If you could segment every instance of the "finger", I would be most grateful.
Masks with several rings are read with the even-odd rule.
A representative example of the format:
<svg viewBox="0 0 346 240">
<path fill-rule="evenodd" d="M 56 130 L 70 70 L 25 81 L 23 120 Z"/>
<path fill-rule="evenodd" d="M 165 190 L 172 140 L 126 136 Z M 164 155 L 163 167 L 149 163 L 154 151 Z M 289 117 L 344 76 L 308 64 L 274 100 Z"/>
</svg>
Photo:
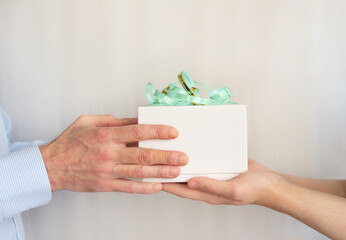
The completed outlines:
<svg viewBox="0 0 346 240">
<path fill-rule="evenodd" d="M 204 192 L 209 193 L 223 197 L 227 197 L 227 193 L 231 190 L 230 187 L 229 181 L 222 181 L 210 178 L 204 177 L 195 177 L 197 178 L 193 178 L 188 181 L 188 187 L 195 190 L 199 190 Z"/>
<path fill-rule="evenodd" d="M 145 183 L 124 179 L 114 179 L 116 180 L 112 180 L 111 186 L 111 190 L 117 192 L 134 193 L 147 194 L 151 194 L 155 193 L 160 192 L 162 188 L 162 184 L 160 183 Z"/>
<path fill-rule="evenodd" d="M 206 202 L 210 204 L 216 205 L 219 204 L 226 203 L 229 201 L 228 200 L 222 197 L 208 193 L 201 191 L 195 190 L 188 187 L 187 184 L 167 183 L 163 183 L 162 186 L 162 190 L 169 193 L 173 194 L 179 197 Z"/>
<path fill-rule="evenodd" d="M 181 152 L 175 151 L 169 151 L 152 149 L 144 148 L 124 148 L 119 151 L 120 157 L 120 161 L 123 163 L 137 164 L 146 165 L 155 165 L 160 164 L 169 165 L 182 166 L 187 164 L 188 158 L 186 154 Z"/>
<path fill-rule="evenodd" d="M 138 118 L 122 118 L 122 120 L 125 120 L 129 122 L 129 125 L 138 124 Z"/>
<path fill-rule="evenodd" d="M 172 139 L 177 137 L 178 135 L 178 131 L 174 128 L 169 126 L 159 125 L 152 125 L 143 124 L 139 125 L 131 125 L 120 127 L 115 127 L 113 130 L 113 136 L 114 142 L 119 143 L 129 143 L 152 139 Z"/>
<path fill-rule="evenodd" d="M 129 126 L 130 125 L 138 124 L 138 118 L 124 118 L 124 119 L 129 121 L 130 122 Z M 138 142 L 135 142 L 131 143 L 127 143 L 126 146 L 129 147 L 138 147 Z"/>
<path fill-rule="evenodd" d="M 83 125 L 92 125 L 96 127 L 111 127 L 122 126 L 131 124 L 134 120 L 122 119 L 115 118 L 114 116 L 110 115 L 81 115 L 75 122 L 76 124 Z"/>
<path fill-rule="evenodd" d="M 117 127 L 129 125 L 133 124 L 133 120 L 131 119 L 119 119 L 114 117 L 110 115 L 103 115 L 105 116 L 98 117 L 95 121 L 94 125 L 97 127 Z"/>
<path fill-rule="evenodd" d="M 174 178 L 179 176 L 180 172 L 180 168 L 178 167 L 166 166 L 162 165 L 156 166 L 152 166 L 130 165 L 118 165 L 113 169 L 112 173 L 112 177 L 117 178 L 132 178 L 136 179 L 147 178 Z"/>
</svg>

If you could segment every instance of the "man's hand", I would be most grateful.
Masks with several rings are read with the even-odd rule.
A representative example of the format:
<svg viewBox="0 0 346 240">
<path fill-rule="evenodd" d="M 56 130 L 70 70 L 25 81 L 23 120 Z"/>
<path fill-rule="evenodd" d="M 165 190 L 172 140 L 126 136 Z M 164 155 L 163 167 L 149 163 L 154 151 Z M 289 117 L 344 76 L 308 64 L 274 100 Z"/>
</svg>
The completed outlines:
<svg viewBox="0 0 346 240">
<path fill-rule="evenodd" d="M 249 158 L 248 171 L 228 181 L 221 181 L 205 177 L 197 177 L 190 180 L 187 184 L 167 183 L 163 184 L 163 190 L 181 197 L 203 201 L 214 205 L 225 204 L 239 205 L 248 204 L 258 204 L 265 205 L 268 198 L 272 193 L 271 191 L 282 177 L 274 173 L 250 159 Z"/>
<path fill-rule="evenodd" d="M 40 150 L 46 167 L 51 186 L 52 191 L 60 190 L 83 191 L 115 191 L 133 193 L 146 193 L 146 194 L 158 192 L 162 189 L 162 183 L 144 183 L 123 179 L 126 178 L 172 178 L 177 177 L 180 173 L 180 167 L 187 163 L 188 159 L 187 155 L 181 152 L 168 151 L 140 148 L 127 146 L 134 145 L 139 141 L 151 139 L 172 139 L 177 137 L 178 133 L 176 129 L 172 127 L 160 125 L 137 125 L 137 119 L 118 119 L 109 115 L 99 116 L 89 116 L 85 115 L 80 117 L 58 137 L 53 141 L 45 145 L 40 146 Z"/>
</svg>

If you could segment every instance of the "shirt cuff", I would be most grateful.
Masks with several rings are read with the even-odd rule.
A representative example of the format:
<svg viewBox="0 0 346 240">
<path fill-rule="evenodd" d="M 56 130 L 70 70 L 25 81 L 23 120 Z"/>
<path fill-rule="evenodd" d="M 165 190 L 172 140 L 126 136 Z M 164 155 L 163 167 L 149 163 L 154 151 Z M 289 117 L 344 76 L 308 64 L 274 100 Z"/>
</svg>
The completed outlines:
<svg viewBox="0 0 346 240">
<path fill-rule="evenodd" d="M 46 170 L 39 148 L 37 146 L 33 147 L 27 148 L 0 157 L 0 222 L 16 215 L 26 210 L 44 205 L 50 202 L 52 195 L 49 179 Z"/>
</svg>

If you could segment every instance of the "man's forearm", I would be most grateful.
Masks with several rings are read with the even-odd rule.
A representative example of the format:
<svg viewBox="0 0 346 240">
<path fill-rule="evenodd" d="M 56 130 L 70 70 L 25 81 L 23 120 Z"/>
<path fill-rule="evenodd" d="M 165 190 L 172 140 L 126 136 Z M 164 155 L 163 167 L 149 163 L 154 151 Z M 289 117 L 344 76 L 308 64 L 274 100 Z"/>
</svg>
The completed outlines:
<svg viewBox="0 0 346 240">
<path fill-rule="evenodd" d="M 288 182 L 283 180 L 271 189 L 271 197 L 266 200 L 262 205 L 289 215 L 295 218 L 320 232 L 325 235 L 333 239 L 346 239 L 346 199 L 341 197 L 321 192 L 310 190 Z"/>
<path fill-rule="evenodd" d="M 336 180 L 312 179 L 300 177 L 290 175 L 282 174 L 278 174 L 282 177 L 288 181 L 297 185 L 313 190 L 327 193 L 339 196 L 345 198 L 346 198 L 346 180 Z"/>
</svg>

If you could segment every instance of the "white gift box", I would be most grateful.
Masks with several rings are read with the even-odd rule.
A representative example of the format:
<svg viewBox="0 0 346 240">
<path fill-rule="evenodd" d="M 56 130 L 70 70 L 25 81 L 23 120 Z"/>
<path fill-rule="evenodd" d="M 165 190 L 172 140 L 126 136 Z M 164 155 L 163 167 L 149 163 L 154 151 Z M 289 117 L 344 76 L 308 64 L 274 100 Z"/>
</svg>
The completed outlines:
<svg viewBox="0 0 346 240">
<path fill-rule="evenodd" d="M 224 105 L 198 106 L 144 106 L 138 108 L 138 124 L 159 124 L 173 126 L 179 131 L 179 135 L 176 139 L 170 140 L 148 140 L 139 142 L 139 147 L 166 150 L 172 150 L 185 152 L 189 157 L 189 163 L 185 166 L 181 167 L 181 174 L 176 178 L 167 179 L 159 178 L 146 178 L 140 180 L 146 182 L 187 182 L 191 177 L 204 176 L 222 180 L 228 180 L 247 170 L 247 118 L 245 105 L 230 104 Z"/>
</svg>

